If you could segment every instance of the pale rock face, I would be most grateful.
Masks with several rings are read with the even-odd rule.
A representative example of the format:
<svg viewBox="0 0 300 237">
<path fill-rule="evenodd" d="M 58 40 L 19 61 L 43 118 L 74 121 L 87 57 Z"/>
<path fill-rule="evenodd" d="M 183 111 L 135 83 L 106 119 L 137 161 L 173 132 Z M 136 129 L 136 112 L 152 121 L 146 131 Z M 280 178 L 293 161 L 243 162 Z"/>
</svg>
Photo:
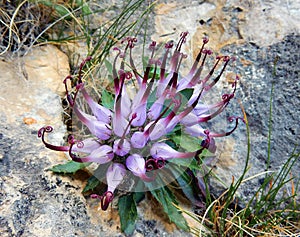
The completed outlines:
<svg viewBox="0 0 300 237">
<path fill-rule="evenodd" d="M 252 42 L 260 46 L 267 46 L 271 45 L 280 41 L 289 34 L 294 33 L 300 34 L 300 1 L 282 1 L 269 0 L 267 1 L 254 1 L 252 6 L 248 10 L 245 16 L 245 22 L 241 26 L 241 34 L 244 39 L 249 42 Z"/>
<path fill-rule="evenodd" d="M 202 2 L 194 1 L 174 1 L 167 3 L 159 3 L 156 8 L 155 23 L 155 32 L 152 36 L 153 39 L 163 41 L 182 31 L 189 31 L 192 38 L 191 45 L 187 46 L 193 51 L 199 47 L 202 38 L 205 34 L 212 39 L 210 45 L 213 50 L 218 50 L 226 45 L 234 43 L 249 42 L 255 43 L 259 46 L 267 46 L 279 42 L 286 36 L 291 33 L 300 33 L 300 1 L 276 1 L 272 0 L 264 1 L 240 1 L 236 0 L 226 1 L 218 0 L 220 1 L 206 1 Z"/>
<path fill-rule="evenodd" d="M 0 62 L 1 78 L 2 86 L 0 88 L 0 112 L 5 114 L 9 122 L 14 122 L 19 121 L 32 115 L 39 127 L 46 122 L 57 123 L 61 123 L 61 120 L 57 121 L 56 116 L 62 111 L 61 102 L 60 104 L 61 98 L 64 94 L 64 86 L 62 82 L 65 76 L 69 74 L 68 57 L 55 47 L 49 45 L 47 46 L 35 48 L 22 58 L 12 59 L 6 58 Z"/>
</svg>

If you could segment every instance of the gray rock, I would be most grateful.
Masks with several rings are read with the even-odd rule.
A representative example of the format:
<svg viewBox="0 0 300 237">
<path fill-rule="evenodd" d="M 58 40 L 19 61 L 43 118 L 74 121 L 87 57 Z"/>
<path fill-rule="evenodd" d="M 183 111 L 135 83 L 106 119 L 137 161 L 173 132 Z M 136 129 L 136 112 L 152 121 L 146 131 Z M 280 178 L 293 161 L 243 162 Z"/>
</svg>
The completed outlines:
<svg viewBox="0 0 300 237">
<path fill-rule="evenodd" d="M 237 71 L 241 72 L 241 77 L 240 86 L 237 95 L 241 100 L 247 115 L 251 132 L 251 151 L 250 168 L 248 176 L 254 175 L 264 171 L 267 165 L 268 150 L 269 112 L 271 88 L 274 83 L 274 90 L 272 107 L 271 146 L 270 165 L 269 170 L 274 171 L 278 171 L 287 160 L 292 153 L 295 147 L 300 143 L 299 113 L 300 96 L 299 63 L 300 36 L 292 34 L 286 37 L 279 43 L 266 47 L 261 47 L 251 44 L 246 44 L 239 46 L 230 46 L 223 49 L 224 53 L 235 53 L 237 58 Z M 226 175 L 227 179 L 232 175 L 239 177 L 235 174 L 240 172 L 244 161 L 246 152 L 245 141 L 243 138 L 244 129 L 240 129 L 231 136 L 235 141 L 235 156 L 238 161 L 234 173 L 230 173 Z M 243 186 L 243 196 L 248 196 L 256 191 L 259 184 L 259 179 L 255 179 L 250 183 Z M 299 172 L 300 165 L 298 160 L 295 164 L 292 170 L 293 176 L 299 179 Z M 239 104 L 231 104 L 231 112 L 239 111 Z M 299 146 L 295 152 L 299 151 Z"/>
</svg>

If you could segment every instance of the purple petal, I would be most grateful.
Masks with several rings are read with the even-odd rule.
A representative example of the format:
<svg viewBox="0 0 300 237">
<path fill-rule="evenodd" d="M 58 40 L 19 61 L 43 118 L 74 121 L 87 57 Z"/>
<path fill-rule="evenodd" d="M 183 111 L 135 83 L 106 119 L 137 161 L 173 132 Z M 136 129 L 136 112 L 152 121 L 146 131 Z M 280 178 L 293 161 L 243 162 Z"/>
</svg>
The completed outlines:
<svg viewBox="0 0 300 237">
<path fill-rule="evenodd" d="M 215 153 L 216 151 L 216 147 L 217 149 L 216 145 L 215 140 L 214 138 L 210 138 L 210 143 L 208 149 L 211 153 Z"/>
<path fill-rule="evenodd" d="M 206 130 L 202 128 L 199 124 L 196 124 L 192 126 L 186 126 L 184 129 L 185 132 L 194 137 L 204 137 L 207 135 L 203 132 Z"/>
<path fill-rule="evenodd" d="M 88 125 L 88 127 L 92 133 L 97 137 L 102 140 L 106 140 L 110 138 L 111 136 L 111 129 L 109 125 L 100 121 L 95 121 Z"/>
<path fill-rule="evenodd" d="M 125 166 L 119 163 L 112 163 L 107 170 L 106 175 L 107 184 L 108 186 L 107 191 L 109 191 L 113 193 L 117 186 L 121 183 L 123 179 L 126 174 L 126 171 Z"/>
<path fill-rule="evenodd" d="M 132 114 L 136 114 L 136 118 L 134 119 L 133 120 L 131 124 L 134 126 L 141 126 L 145 123 L 146 119 L 146 108 L 147 110 L 146 105 L 148 104 L 144 103 L 138 106 L 138 107 L 133 109 L 132 112 Z"/>
<path fill-rule="evenodd" d="M 97 119 L 97 120 L 101 121 L 105 123 L 110 123 L 111 118 L 112 114 L 112 112 L 108 109 L 100 105 L 93 100 L 89 95 L 83 87 L 82 91 L 83 95 L 87 102 L 93 113 Z"/>
<path fill-rule="evenodd" d="M 165 96 L 162 95 L 162 96 L 157 99 L 159 100 L 156 100 L 150 108 L 148 112 L 148 118 L 152 120 L 154 120 L 158 118 L 162 110 L 165 99 Z"/>
<path fill-rule="evenodd" d="M 188 114 L 180 120 L 180 123 L 186 126 L 192 126 L 196 124 L 198 124 L 198 119 L 197 115 L 191 112 Z M 178 117 L 177 115 L 176 117 Z"/>
<path fill-rule="evenodd" d="M 163 119 L 161 119 L 156 123 L 154 127 L 150 133 L 150 140 L 156 140 L 160 138 L 165 135 L 166 135 L 167 131 L 166 129 L 167 125 L 167 120 L 166 122 L 164 117 Z"/>
<path fill-rule="evenodd" d="M 144 158 L 141 156 L 137 154 L 135 154 L 128 156 L 128 158 L 126 160 L 126 167 L 136 176 L 141 176 L 145 174 L 146 173 L 145 162 Z"/>
<path fill-rule="evenodd" d="M 163 81 L 159 81 L 157 84 L 157 90 L 156 94 L 157 98 L 161 97 L 165 91 L 168 85 L 168 84 L 173 76 L 174 72 L 175 71 L 171 69 L 168 75 Z"/>
<path fill-rule="evenodd" d="M 90 132 L 100 139 L 102 140 L 106 140 L 110 138 L 111 134 L 111 127 L 107 124 L 103 122 L 97 120 L 95 116 L 92 116 L 83 112 L 76 106 L 74 106 L 74 111 L 82 123 L 83 123 L 89 128 Z"/>
<path fill-rule="evenodd" d="M 149 138 L 150 137 L 146 136 L 143 132 L 136 132 L 132 135 L 131 140 L 131 145 L 135 148 L 141 148 L 145 147 L 146 144 Z"/>
<path fill-rule="evenodd" d="M 129 142 L 125 139 L 121 140 L 122 139 L 118 139 L 114 141 L 113 149 L 114 153 L 120 156 L 125 156 L 129 152 L 131 147 Z"/>
<path fill-rule="evenodd" d="M 151 156 L 156 159 L 160 158 L 164 159 L 183 158 L 191 158 L 195 156 L 195 152 L 189 152 L 185 153 L 183 152 L 179 152 L 174 149 L 168 145 L 164 143 L 156 143 L 151 147 L 150 152 Z"/>
<path fill-rule="evenodd" d="M 126 88 L 124 83 L 122 94 L 121 101 L 121 112 L 122 116 L 126 118 L 127 117 L 128 117 L 131 111 L 130 109 L 131 107 L 131 101 L 126 91 Z"/>
<path fill-rule="evenodd" d="M 97 149 L 101 146 L 99 142 L 96 140 L 92 138 L 89 138 L 84 140 L 75 146 L 72 147 L 72 151 L 76 152 L 89 153 L 89 154 L 93 152 L 92 151 Z"/>
<path fill-rule="evenodd" d="M 199 105 L 198 103 L 194 109 L 195 114 L 198 116 L 203 115 L 203 114 L 208 112 L 212 107 L 213 109 L 213 106 L 202 104 L 199 103 Z"/>
<path fill-rule="evenodd" d="M 114 158 L 114 154 L 112 149 L 110 146 L 106 145 L 103 145 L 98 148 L 99 149 L 94 150 L 91 154 L 85 157 L 75 157 L 77 156 L 72 157 L 73 160 L 77 162 L 94 162 L 100 164 L 104 164 L 109 162 Z"/>
<path fill-rule="evenodd" d="M 146 174 L 146 170 L 145 163 L 146 163 L 143 157 L 137 154 L 133 154 L 133 155 L 128 156 L 126 160 L 126 166 L 133 174 L 134 175 L 139 177 L 144 181 L 148 182 L 153 180 L 154 177 L 148 177 Z"/>
<path fill-rule="evenodd" d="M 113 130 L 114 134 L 120 137 L 122 137 L 124 134 L 125 132 L 125 136 L 127 133 L 128 135 L 129 129 L 126 130 L 126 129 L 128 126 L 128 121 L 121 115 L 119 115 L 115 113 L 113 117 Z"/>
</svg>

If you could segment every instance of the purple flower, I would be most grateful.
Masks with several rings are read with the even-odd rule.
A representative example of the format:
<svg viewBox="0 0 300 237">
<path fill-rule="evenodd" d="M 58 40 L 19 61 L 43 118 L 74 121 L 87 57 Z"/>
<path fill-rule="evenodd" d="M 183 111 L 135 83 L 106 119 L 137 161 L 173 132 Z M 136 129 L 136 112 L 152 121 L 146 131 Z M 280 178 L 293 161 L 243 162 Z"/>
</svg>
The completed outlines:
<svg viewBox="0 0 300 237">
<path fill-rule="evenodd" d="M 231 116 L 230 121 L 235 121 L 236 125 L 231 131 L 223 133 L 215 133 L 203 127 L 205 122 L 209 121 L 223 112 L 235 94 L 238 76 L 232 86 L 232 91 L 228 94 L 224 94 L 217 103 L 209 105 L 203 104 L 202 99 L 219 81 L 229 63 L 232 59 L 227 56 L 217 56 L 213 65 L 206 75 L 202 75 L 209 57 L 213 57 L 212 51 L 206 48 L 209 39 L 204 38 L 203 43 L 195 60 L 190 70 L 186 76 L 182 76 L 179 71 L 182 62 L 187 56 L 181 52 L 182 45 L 185 43 L 188 33 L 183 32 L 172 54 L 173 43 L 169 42 L 165 44 L 165 51 L 161 59 L 154 57 L 157 47 L 156 43 L 152 42 L 149 48 L 151 53 L 144 73 L 139 73 L 133 59 L 133 49 L 137 39 L 128 37 L 121 42 L 126 44 L 124 50 L 113 48 L 117 53 L 113 63 L 114 105 L 112 110 L 96 102 L 88 93 L 82 80 L 82 68 L 91 58 L 87 58 L 80 66 L 75 90 L 72 94 L 67 85 L 66 80 L 73 80 L 70 75 L 64 80 L 68 102 L 78 118 L 89 130 L 93 138 L 77 141 L 72 137 L 69 141 L 70 146 L 58 146 L 50 144 L 45 140 L 45 133 L 53 131 L 50 126 L 41 128 L 38 134 L 47 148 L 59 151 L 69 152 L 71 158 L 77 162 L 94 162 L 100 164 L 111 163 L 106 172 L 107 190 L 103 195 L 92 195 L 92 197 L 101 199 L 101 209 L 106 210 L 113 199 L 115 190 L 128 172 L 146 182 L 154 181 L 158 171 L 165 168 L 165 164 L 174 159 L 196 158 L 205 148 L 214 154 L 216 150 L 215 138 L 229 135 L 236 129 L 240 118 Z M 166 141 L 172 141 L 172 133 L 177 129 L 181 129 L 187 135 L 200 139 L 199 146 L 196 151 L 188 151 L 183 149 L 179 151 L 169 145 Z M 76 102 L 80 93 L 90 108 L 91 114 L 85 112 Z M 135 85 L 136 93 L 132 99 L 127 90 L 128 84 Z M 169 70 L 167 67 L 169 58 Z M 186 96 L 187 91 L 190 95 Z M 150 172 L 155 171 L 154 175 Z"/>
<path fill-rule="evenodd" d="M 144 158 L 140 155 L 138 154 L 135 154 L 128 156 L 126 160 L 126 167 L 130 170 L 132 174 L 141 178 L 142 180 L 147 182 L 152 181 L 152 179 L 146 175 L 146 162 Z"/>
</svg>

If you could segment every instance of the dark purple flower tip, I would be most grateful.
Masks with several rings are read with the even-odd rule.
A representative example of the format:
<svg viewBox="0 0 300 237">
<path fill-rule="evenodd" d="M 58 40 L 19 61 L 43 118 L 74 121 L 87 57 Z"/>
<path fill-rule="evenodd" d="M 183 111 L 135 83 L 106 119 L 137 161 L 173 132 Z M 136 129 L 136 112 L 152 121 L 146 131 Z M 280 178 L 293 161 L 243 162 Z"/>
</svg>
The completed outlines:
<svg viewBox="0 0 300 237">
<path fill-rule="evenodd" d="M 156 46 L 157 42 L 156 41 L 152 41 L 149 46 L 149 49 L 154 50 Z"/>
<path fill-rule="evenodd" d="M 244 124 L 245 122 L 245 121 L 243 117 L 235 116 L 230 116 L 228 119 L 229 122 L 237 121 L 236 122 L 239 120 L 241 120 Z"/>
<path fill-rule="evenodd" d="M 224 103 L 229 102 L 234 96 L 234 94 L 223 94 L 222 97 L 222 101 L 223 99 Z"/>
<path fill-rule="evenodd" d="M 63 82 L 66 86 L 67 80 L 72 80 L 74 78 L 70 75 L 68 75 L 63 81 Z"/>
<path fill-rule="evenodd" d="M 115 51 L 119 51 L 117 52 L 121 53 L 121 49 L 118 47 L 114 47 L 113 50 Z"/>
<path fill-rule="evenodd" d="M 85 64 L 93 58 L 90 56 L 89 56 L 85 58 L 80 65 L 78 75 L 78 82 L 81 83 L 82 81 L 81 82 L 82 76 L 82 70 Z"/>
<path fill-rule="evenodd" d="M 78 70 L 82 70 L 83 66 L 89 61 L 93 58 L 91 56 L 87 56 L 81 63 L 80 65 L 80 69 Z"/>
<path fill-rule="evenodd" d="M 223 61 L 226 62 L 230 61 L 231 60 L 230 56 L 223 56 Z"/>
<path fill-rule="evenodd" d="M 90 198 L 95 199 L 100 199 L 100 201 L 102 197 L 100 195 L 96 194 L 92 194 L 91 193 Z"/>
<path fill-rule="evenodd" d="M 157 158 L 156 161 L 156 165 L 158 169 L 161 169 L 165 166 L 166 162 L 163 158 Z"/>
<path fill-rule="evenodd" d="M 132 77 L 133 76 L 131 72 L 125 72 L 125 78 L 128 80 L 130 80 Z"/>
<path fill-rule="evenodd" d="M 203 37 L 203 44 L 207 44 L 209 42 L 209 38 L 207 37 Z"/>
<path fill-rule="evenodd" d="M 237 129 L 238 125 L 238 121 L 241 120 L 245 123 L 244 119 L 240 117 L 232 116 L 228 118 L 229 122 L 231 122 L 235 121 L 235 125 L 233 129 L 228 132 L 225 133 L 224 136 L 229 136 L 231 134 Z"/>
<path fill-rule="evenodd" d="M 69 135 L 71 136 L 68 136 L 68 143 L 71 145 L 76 143 L 75 137 L 73 135 Z"/>
<path fill-rule="evenodd" d="M 66 77 L 63 81 L 64 85 L 65 85 L 65 89 L 68 103 L 69 103 L 72 108 L 74 105 L 74 101 L 70 93 L 69 92 L 68 86 L 67 84 L 67 80 L 68 80 L 72 81 L 73 79 L 74 78 L 70 75 Z"/>
<path fill-rule="evenodd" d="M 204 134 L 207 136 L 206 139 L 205 139 L 201 142 L 201 146 L 204 148 L 208 149 L 210 144 L 210 135 L 208 134 L 210 134 L 209 130 L 204 130 Z"/>
<path fill-rule="evenodd" d="M 170 49 L 174 46 L 174 42 L 172 41 L 170 41 L 166 43 L 165 46 L 166 49 Z"/>
<path fill-rule="evenodd" d="M 105 209 L 106 211 L 109 205 L 112 201 L 114 197 L 113 193 L 110 191 L 106 191 L 108 192 L 105 192 L 101 198 L 101 209 L 105 211 Z"/>
<path fill-rule="evenodd" d="M 187 30 L 186 32 L 182 32 L 180 35 L 180 37 L 185 38 L 188 34 L 189 32 Z"/>
<path fill-rule="evenodd" d="M 201 145 L 203 148 L 208 149 L 210 144 L 210 140 L 209 137 L 207 138 L 203 140 L 202 139 Z"/>
<path fill-rule="evenodd" d="M 157 163 L 155 159 L 151 158 L 147 160 L 145 164 L 145 167 L 147 171 L 151 171 L 157 169 Z"/>
<path fill-rule="evenodd" d="M 213 53 L 212 50 L 207 49 L 203 49 L 203 53 L 209 55 L 211 55 Z"/>
<path fill-rule="evenodd" d="M 129 48 L 127 47 L 132 48 L 134 47 L 134 42 L 135 44 L 137 42 L 137 38 L 133 37 L 128 37 L 124 38 L 122 41 L 121 39 L 121 44 L 124 44 L 122 43 L 127 42 L 127 44 L 126 48 Z"/>
<path fill-rule="evenodd" d="M 44 138 L 45 131 L 47 133 L 49 133 L 53 131 L 53 127 L 51 126 L 46 126 L 41 128 L 40 128 L 38 132 L 38 137 L 40 137 Z"/>
<path fill-rule="evenodd" d="M 137 118 L 137 113 L 133 113 L 132 116 L 131 120 L 133 120 Z"/>
</svg>

